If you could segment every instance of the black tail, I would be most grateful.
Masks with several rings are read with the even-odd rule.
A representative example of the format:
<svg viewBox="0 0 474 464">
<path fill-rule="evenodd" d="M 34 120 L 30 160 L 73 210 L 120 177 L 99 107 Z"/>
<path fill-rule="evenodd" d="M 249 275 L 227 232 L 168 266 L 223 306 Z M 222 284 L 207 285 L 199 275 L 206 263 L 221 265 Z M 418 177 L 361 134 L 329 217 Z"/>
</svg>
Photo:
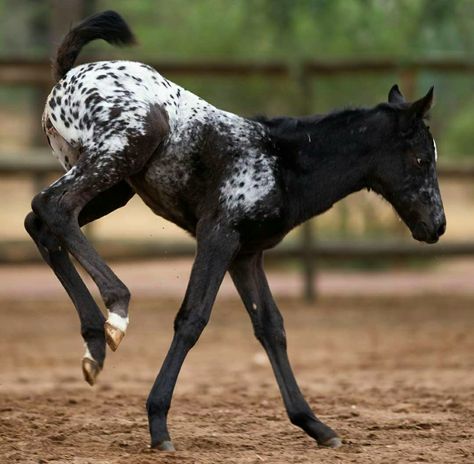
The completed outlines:
<svg viewBox="0 0 474 464">
<path fill-rule="evenodd" d="M 124 20 L 119 14 L 113 11 L 107 11 L 90 16 L 75 27 L 66 35 L 58 49 L 56 59 L 53 64 L 53 75 L 56 82 L 63 78 L 66 74 L 73 66 L 83 46 L 96 39 L 102 39 L 111 44 L 119 46 L 130 45 L 135 43 L 135 39 L 133 34 Z"/>
</svg>

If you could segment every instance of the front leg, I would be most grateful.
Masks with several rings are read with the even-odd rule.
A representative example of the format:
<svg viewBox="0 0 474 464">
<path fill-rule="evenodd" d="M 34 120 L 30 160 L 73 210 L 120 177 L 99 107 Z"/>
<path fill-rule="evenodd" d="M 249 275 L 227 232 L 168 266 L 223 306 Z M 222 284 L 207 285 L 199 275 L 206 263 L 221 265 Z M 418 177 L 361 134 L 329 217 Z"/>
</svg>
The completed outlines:
<svg viewBox="0 0 474 464">
<path fill-rule="evenodd" d="M 202 224 L 198 226 L 197 243 L 197 252 L 184 300 L 175 320 L 175 334 L 170 348 L 153 386 L 147 401 L 147 407 L 152 448 L 163 450 L 174 450 L 167 428 L 167 416 L 177 378 L 186 356 L 189 351 L 197 341 L 208 321 L 216 295 L 226 271 L 239 247 L 239 238 L 236 232 L 222 225 L 216 226 L 212 224 Z"/>
<path fill-rule="evenodd" d="M 341 441 L 335 432 L 316 417 L 300 391 L 289 362 L 286 347 L 286 337 L 282 317 L 272 297 L 263 268 L 263 262 L 262 253 L 240 256 L 236 258 L 229 271 L 238 291 L 251 318 L 256 337 L 260 341 L 268 355 L 282 395 L 286 410 L 291 422 L 301 428 L 310 436 L 316 440 L 319 445 L 336 448 L 341 446 Z"/>
</svg>

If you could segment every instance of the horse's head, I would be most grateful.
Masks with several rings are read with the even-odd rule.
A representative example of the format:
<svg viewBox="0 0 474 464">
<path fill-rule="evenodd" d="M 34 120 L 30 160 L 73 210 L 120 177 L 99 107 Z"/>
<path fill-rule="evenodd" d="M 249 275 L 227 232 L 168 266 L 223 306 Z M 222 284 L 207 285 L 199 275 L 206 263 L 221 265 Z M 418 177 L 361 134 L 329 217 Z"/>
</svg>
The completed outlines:
<svg viewBox="0 0 474 464">
<path fill-rule="evenodd" d="M 413 237 L 417 240 L 435 244 L 446 229 L 446 221 L 438 183 L 436 168 L 437 154 L 435 142 L 424 120 L 433 102 L 433 88 L 422 98 L 412 103 L 406 102 L 397 85 L 389 91 L 388 104 L 378 106 L 383 115 L 383 134 L 381 134 L 380 149 L 374 156 L 374 167 L 370 186 L 392 204 L 396 211 L 412 232 Z"/>
</svg>

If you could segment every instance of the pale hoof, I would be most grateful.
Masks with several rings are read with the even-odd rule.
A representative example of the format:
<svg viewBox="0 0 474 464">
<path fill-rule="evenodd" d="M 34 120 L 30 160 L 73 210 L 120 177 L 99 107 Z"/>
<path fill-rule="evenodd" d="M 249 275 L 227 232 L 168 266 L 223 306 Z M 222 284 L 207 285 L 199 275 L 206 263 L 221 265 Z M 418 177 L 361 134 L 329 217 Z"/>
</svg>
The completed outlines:
<svg viewBox="0 0 474 464">
<path fill-rule="evenodd" d="M 173 452 L 176 451 L 174 446 L 172 442 L 168 440 L 165 440 L 157 445 L 155 448 L 161 451 Z"/>
<path fill-rule="evenodd" d="M 115 327 L 108 322 L 105 322 L 104 329 L 105 333 L 106 341 L 112 351 L 116 351 L 124 336 L 125 336 L 125 332 Z"/>
<path fill-rule="evenodd" d="M 88 384 L 92 386 L 95 384 L 97 377 L 101 370 L 99 364 L 94 360 L 85 356 L 82 360 L 82 369 L 84 378 Z"/>
<path fill-rule="evenodd" d="M 342 445 L 342 440 L 338 437 L 333 437 L 329 439 L 322 443 L 320 443 L 320 446 L 325 447 L 332 448 L 337 449 L 335 448 L 340 448 Z"/>
</svg>

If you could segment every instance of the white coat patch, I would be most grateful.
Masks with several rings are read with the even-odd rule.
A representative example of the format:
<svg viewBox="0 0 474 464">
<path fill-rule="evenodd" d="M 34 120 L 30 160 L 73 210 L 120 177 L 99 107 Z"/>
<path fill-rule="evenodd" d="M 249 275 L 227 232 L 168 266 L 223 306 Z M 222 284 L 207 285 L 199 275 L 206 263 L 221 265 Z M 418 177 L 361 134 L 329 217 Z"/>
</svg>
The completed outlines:
<svg viewBox="0 0 474 464">
<path fill-rule="evenodd" d="M 95 361 L 95 360 L 90 352 L 89 348 L 88 347 L 87 343 L 84 343 L 85 349 L 85 353 L 83 357 L 85 359 L 89 359 L 93 361 Z"/>
<path fill-rule="evenodd" d="M 247 213 L 251 212 L 258 202 L 267 196 L 275 188 L 275 178 L 273 170 L 274 160 L 255 151 L 250 150 L 245 158 L 244 157 L 237 159 L 232 168 L 232 174 L 225 180 L 221 189 L 221 196 L 228 210 L 241 210 Z"/>
<path fill-rule="evenodd" d="M 201 150 L 206 144 L 210 134 L 218 138 L 223 150 L 214 156 L 226 156 L 232 158 L 222 163 L 230 169 L 223 173 L 218 186 L 220 204 L 229 215 L 235 218 L 240 214 L 257 214 L 258 203 L 274 190 L 276 181 L 274 174 L 275 158 L 263 150 L 266 133 L 261 124 L 218 109 L 185 89 L 167 80 L 151 67 L 141 63 L 125 61 L 105 61 L 85 64 L 72 69 L 53 89 L 48 98 L 43 116 L 43 126 L 54 153 L 66 169 L 71 169 L 81 156 L 95 156 L 99 175 L 108 175 L 116 157 L 126 156 L 127 147 L 133 137 L 144 135 L 147 129 L 146 122 L 151 107 L 157 105 L 165 111 L 168 118 L 169 132 L 162 145 L 158 159 L 151 159 L 144 174 L 145 189 L 156 190 L 154 197 L 159 197 L 162 206 L 155 209 L 163 213 L 170 209 L 176 212 L 176 198 L 194 173 L 195 166 L 200 163 Z"/>
<path fill-rule="evenodd" d="M 129 321 L 129 317 L 123 317 L 113 312 L 109 312 L 109 316 L 107 320 L 108 323 L 112 326 L 120 330 L 125 333 L 127 329 Z"/>
</svg>

